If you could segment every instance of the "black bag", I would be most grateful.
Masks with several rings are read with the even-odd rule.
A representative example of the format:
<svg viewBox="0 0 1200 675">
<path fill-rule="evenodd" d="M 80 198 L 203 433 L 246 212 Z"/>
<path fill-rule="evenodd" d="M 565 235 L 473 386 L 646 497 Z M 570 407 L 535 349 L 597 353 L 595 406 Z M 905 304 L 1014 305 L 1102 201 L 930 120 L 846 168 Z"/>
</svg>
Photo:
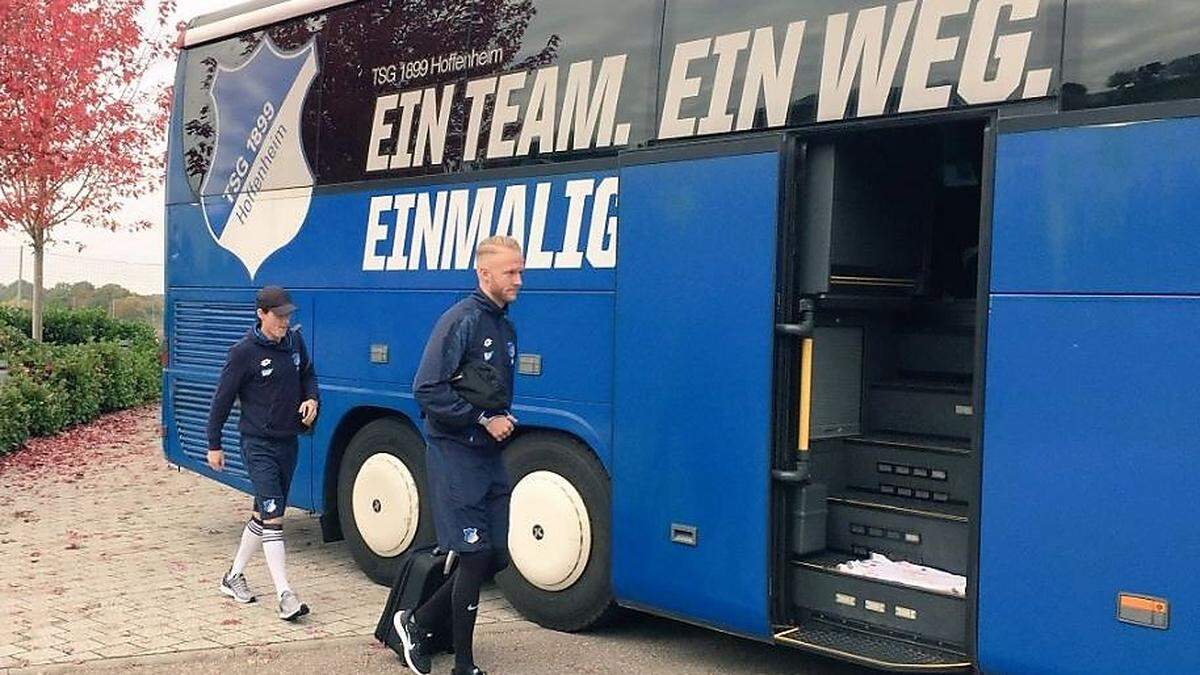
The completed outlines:
<svg viewBox="0 0 1200 675">
<path fill-rule="evenodd" d="M 456 392 L 475 407 L 490 411 L 507 410 L 511 405 L 511 397 L 506 383 L 502 381 L 499 373 L 494 366 L 484 361 L 473 360 L 465 362 L 448 382 Z"/>
<path fill-rule="evenodd" d="M 431 547 L 414 549 L 403 564 L 392 587 L 374 634 L 376 639 L 403 657 L 404 649 L 402 641 L 395 628 L 393 621 L 396 614 L 401 611 L 411 612 L 424 603 L 447 579 L 447 554 L 439 549 Z M 446 612 L 446 618 L 443 625 L 425 627 L 433 632 L 431 643 L 432 651 L 452 653 L 452 631 L 450 612 Z"/>
</svg>

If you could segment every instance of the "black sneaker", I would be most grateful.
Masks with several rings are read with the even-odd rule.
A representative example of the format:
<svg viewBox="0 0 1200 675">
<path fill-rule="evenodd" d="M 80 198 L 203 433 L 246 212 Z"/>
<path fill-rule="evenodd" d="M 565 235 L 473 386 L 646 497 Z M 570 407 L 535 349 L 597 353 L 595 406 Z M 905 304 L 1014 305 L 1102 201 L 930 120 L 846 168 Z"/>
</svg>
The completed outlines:
<svg viewBox="0 0 1200 675">
<path fill-rule="evenodd" d="M 487 675 L 486 672 L 481 669 L 477 666 L 473 666 L 470 670 L 463 671 L 456 668 L 452 669 L 451 674 L 454 675 Z"/>
<path fill-rule="evenodd" d="M 421 675 L 428 675 L 431 671 L 431 658 L 426 649 L 431 634 L 416 624 L 408 611 L 401 611 L 394 616 L 393 624 L 402 641 L 404 649 L 404 657 L 407 665 L 412 671 Z"/>
</svg>

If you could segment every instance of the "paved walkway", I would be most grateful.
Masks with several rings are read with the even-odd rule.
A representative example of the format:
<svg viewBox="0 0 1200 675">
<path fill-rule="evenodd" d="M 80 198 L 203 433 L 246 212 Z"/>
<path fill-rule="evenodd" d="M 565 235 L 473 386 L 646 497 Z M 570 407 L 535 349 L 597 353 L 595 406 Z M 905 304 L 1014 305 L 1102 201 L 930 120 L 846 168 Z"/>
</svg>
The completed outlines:
<svg viewBox="0 0 1200 675">
<path fill-rule="evenodd" d="M 275 614 L 273 589 L 261 553 L 252 560 L 246 574 L 261 602 L 239 606 L 216 591 L 221 574 L 227 569 L 247 516 L 248 498 L 242 493 L 166 464 L 160 448 L 157 406 L 108 417 L 72 432 L 86 441 L 81 449 L 62 442 L 52 449 L 34 448 L 20 462 L 0 461 L 0 669 L 86 662 L 113 657 L 144 656 L 241 645 L 260 645 L 331 637 L 370 636 L 387 593 L 360 573 L 343 543 L 321 544 L 317 518 L 295 511 L 284 519 L 290 581 L 314 612 L 295 624 L 280 621 Z M 522 622 L 495 588 L 485 589 L 478 623 Z"/>
</svg>

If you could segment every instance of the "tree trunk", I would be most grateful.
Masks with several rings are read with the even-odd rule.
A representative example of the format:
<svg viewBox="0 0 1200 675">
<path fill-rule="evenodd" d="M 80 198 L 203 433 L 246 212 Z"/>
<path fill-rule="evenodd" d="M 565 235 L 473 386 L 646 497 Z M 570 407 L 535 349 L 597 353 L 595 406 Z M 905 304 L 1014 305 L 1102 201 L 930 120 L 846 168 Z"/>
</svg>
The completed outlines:
<svg viewBox="0 0 1200 675">
<path fill-rule="evenodd" d="M 34 261 L 32 299 L 32 313 L 31 336 L 33 340 L 41 342 L 43 333 L 43 296 L 44 254 L 45 242 L 43 236 L 37 236 L 33 242 L 33 253 Z"/>
</svg>

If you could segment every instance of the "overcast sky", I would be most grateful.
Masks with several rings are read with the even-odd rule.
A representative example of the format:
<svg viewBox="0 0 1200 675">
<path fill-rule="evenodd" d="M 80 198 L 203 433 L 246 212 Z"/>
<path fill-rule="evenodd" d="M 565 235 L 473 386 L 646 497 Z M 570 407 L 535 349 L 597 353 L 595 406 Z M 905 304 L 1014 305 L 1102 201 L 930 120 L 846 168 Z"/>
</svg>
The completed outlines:
<svg viewBox="0 0 1200 675">
<path fill-rule="evenodd" d="M 163 288 L 162 267 L 164 253 L 163 230 L 163 192 L 159 189 L 128 205 L 123 215 L 130 223 L 145 219 L 154 224 L 150 229 L 137 232 L 113 232 L 68 224 L 55 229 L 56 238 L 76 242 L 85 246 L 81 252 L 78 247 L 61 244 L 51 248 L 47 257 L 45 286 L 50 287 L 59 282 L 90 281 L 98 286 L 107 283 L 117 283 L 139 293 L 161 293 Z M 18 246 L 27 243 L 23 235 L 10 231 L 0 232 L 0 283 L 9 283 L 17 278 L 19 265 Z M 238 4 L 243 0 L 177 0 L 176 17 L 168 22 L 170 32 L 179 20 L 187 21 L 198 15 Z M 174 62 L 157 64 L 143 81 L 146 88 L 167 86 L 174 77 Z M 31 253 L 25 248 L 24 277 L 28 281 L 32 276 Z M 153 25 L 152 14 L 146 12 L 147 25 Z M 151 30 L 155 34 L 159 30 L 155 25 Z"/>
</svg>

